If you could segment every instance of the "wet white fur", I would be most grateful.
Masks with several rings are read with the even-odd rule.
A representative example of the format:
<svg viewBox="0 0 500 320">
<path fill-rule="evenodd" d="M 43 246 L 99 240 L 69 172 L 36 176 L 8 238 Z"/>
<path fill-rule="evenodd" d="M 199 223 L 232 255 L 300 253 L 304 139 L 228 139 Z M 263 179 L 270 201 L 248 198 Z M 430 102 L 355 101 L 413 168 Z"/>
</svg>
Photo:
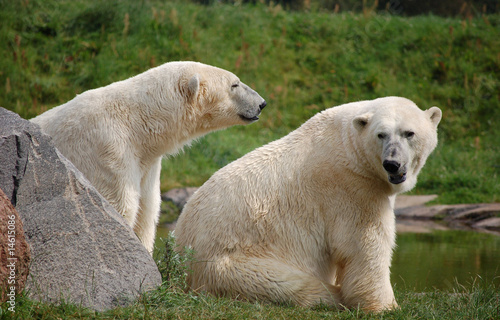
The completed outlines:
<svg viewBox="0 0 500 320">
<path fill-rule="evenodd" d="M 318 114 L 287 136 L 257 149 L 216 172 L 188 201 L 178 221 L 175 233 L 179 247 L 191 247 L 195 253 L 188 280 L 191 289 L 255 301 L 289 302 L 305 306 L 315 305 L 321 302 L 333 305 L 351 307 L 361 306 L 365 310 L 378 311 L 397 307 L 390 281 L 391 256 L 395 243 L 395 221 L 393 207 L 396 194 L 411 189 L 415 184 L 417 175 L 437 143 L 437 126 L 441 118 L 441 111 L 435 106 L 424 112 L 409 100 L 397 97 L 387 97 L 374 100 L 351 103 L 326 110 Z M 382 165 L 384 145 L 377 136 L 380 130 L 395 139 L 408 130 L 415 132 L 413 140 L 404 142 L 404 157 L 408 163 L 407 181 L 398 185 L 391 184 Z M 366 121 L 361 129 L 355 119 L 364 116 Z"/>
<path fill-rule="evenodd" d="M 260 114 L 259 105 L 265 102 L 257 93 L 246 86 L 233 74 L 225 70 L 195 62 L 170 62 L 128 79 L 82 93 L 69 102 L 45 112 L 32 120 L 41 127 L 43 132 L 51 136 L 56 146 L 91 182 L 96 188 L 126 219 L 148 250 L 152 252 L 159 215 L 160 199 L 160 181 L 161 159 L 164 154 L 174 154 L 194 139 L 212 131 L 238 124 L 246 124 L 252 122 L 242 119 L 241 115 L 251 118 Z"/>
</svg>

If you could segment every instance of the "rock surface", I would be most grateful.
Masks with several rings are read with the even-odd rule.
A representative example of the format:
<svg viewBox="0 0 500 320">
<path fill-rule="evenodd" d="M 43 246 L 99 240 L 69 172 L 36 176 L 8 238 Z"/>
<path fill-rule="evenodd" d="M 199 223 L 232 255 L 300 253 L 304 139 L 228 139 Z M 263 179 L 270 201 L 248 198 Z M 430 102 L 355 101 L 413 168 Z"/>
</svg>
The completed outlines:
<svg viewBox="0 0 500 320">
<path fill-rule="evenodd" d="M 419 221 L 422 225 L 424 221 L 432 223 L 436 229 L 444 229 L 448 228 L 457 229 L 470 229 L 500 234 L 500 203 L 465 204 L 451 205 L 444 205 L 424 206 L 423 203 L 413 203 L 413 205 L 406 206 L 403 199 L 403 203 L 398 206 L 396 201 L 395 212 L 397 220 L 400 225 L 408 225 L 409 220 Z M 440 224 L 434 223 L 439 221 Z"/>
<path fill-rule="evenodd" d="M 170 201 L 174 203 L 179 209 L 180 210 L 182 210 L 184 206 L 187 202 L 188 200 L 194 193 L 198 188 L 196 187 L 185 187 L 187 188 L 172 189 L 166 192 L 161 195 L 162 199 L 162 201 Z"/>
<path fill-rule="evenodd" d="M 62 300 L 101 310 L 128 303 L 137 297 L 141 292 L 155 287 L 161 283 L 161 276 L 154 261 L 125 221 L 95 189 L 88 181 L 52 144 L 49 137 L 43 134 L 37 126 L 0 107 L 0 186 L 15 207 L 22 219 L 27 240 L 31 248 L 32 263 L 27 283 L 30 298 L 51 302 L 58 302 Z"/>
<path fill-rule="evenodd" d="M 29 267 L 31 255 L 29 246 L 25 238 L 22 222 L 16 210 L 2 190 L 0 188 L 0 289 L 0 303 L 8 300 L 15 299 L 15 294 L 21 293 L 24 288 L 29 272 Z"/>
<path fill-rule="evenodd" d="M 437 195 L 406 195 L 402 194 L 404 195 L 398 195 L 395 202 L 394 209 L 396 210 L 402 208 L 418 206 L 422 206 L 438 197 Z"/>
</svg>

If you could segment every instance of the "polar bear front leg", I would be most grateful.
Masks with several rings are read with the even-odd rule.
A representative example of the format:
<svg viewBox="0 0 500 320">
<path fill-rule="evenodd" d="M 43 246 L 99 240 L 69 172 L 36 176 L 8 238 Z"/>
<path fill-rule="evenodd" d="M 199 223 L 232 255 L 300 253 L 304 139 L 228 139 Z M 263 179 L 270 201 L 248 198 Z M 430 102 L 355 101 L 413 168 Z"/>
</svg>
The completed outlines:
<svg viewBox="0 0 500 320">
<path fill-rule="evenodd" d="M 157 159 L 143 178 L 141 182 L 141 191 L 139 211 L 136 222 L 134 227 L 134 231 L 148 251 L 152 254 L 154 247 L 156 233 L 156 229 L 159 218 L 161 201 L 160 188 L 161 157 Z"/>
<path fill-rule="evenodd" d="M 384 310 L 393 309 L 397 307 L 392 287 L 390 281 L 390 252 L 388 260 L 387 257 L 381 258 L 377 258 L 372 255 L 360 255 L 351 261 L 337 266 L 337 272 L 336 283 L 340 285 L 342 301 L 345 306 L 350 308 L 359 306 L 366 311 L 374 311 L 376 312 Z"/>
<path fill-rule="evenodd" d="M 91 176 L 91 181 L 104 198 L 115 208 L 118 213 L 124 217 L 128 225 L 132 228 L 134 227 L 139 209 L 140 193 L 140 179 L 134 170 L 126 170 L 113 172 L 109 174 L 110 170 L 93 170 L 98 173 Z M 102 174 L 107 172 L 108 174 Z"/>
</svg>

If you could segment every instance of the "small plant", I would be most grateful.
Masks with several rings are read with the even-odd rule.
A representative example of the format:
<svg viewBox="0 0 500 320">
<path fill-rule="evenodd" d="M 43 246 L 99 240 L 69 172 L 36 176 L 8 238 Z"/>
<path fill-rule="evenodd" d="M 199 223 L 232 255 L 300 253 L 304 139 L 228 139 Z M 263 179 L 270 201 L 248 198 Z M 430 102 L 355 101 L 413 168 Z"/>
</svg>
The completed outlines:
<svg viewBox="0 0 500 320">
<path fill-rule="evenodd" d="M 172 289 L 178 289 L 184 291 L 186 288 L 186 278 L 189 271 L 188 266 L 188 262 L 193 260 L 193 250 L 188 248 L 184 248 L 182 253 L 179 253 L 175 248 L 177 247 L 173 231 L 171 231 L 166 238 L 161 239 L 162 246 L 158 248 L 156 261 L 164 283 L 168 287 Z"/>
</svg>

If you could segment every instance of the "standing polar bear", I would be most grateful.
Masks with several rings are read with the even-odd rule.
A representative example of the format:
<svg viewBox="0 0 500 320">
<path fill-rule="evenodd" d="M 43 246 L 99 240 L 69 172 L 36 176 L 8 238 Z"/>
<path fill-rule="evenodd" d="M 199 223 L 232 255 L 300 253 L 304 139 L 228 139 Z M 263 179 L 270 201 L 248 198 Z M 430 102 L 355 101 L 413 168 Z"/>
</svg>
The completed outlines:
<svg viewBox="0 0 500 320">
<path fill-rule="evenodd" d="M 148 251 L 152 253 L 160 207 L 160 181 L 161 159 L 164 154 L 174 154 L 190 141 L 211 131 L 239 124 L 248 124 L 258 120 L 258 116 L 266 104 L 263 98 L 228 71 L 196 62 L 170 62 L 123 81 L 116 82 L 107 86 L 82 93 L 68 102 L 46 112 L 31 120 L 41 127 L 43 132 L 51 136 L 56 146 L 89 180 L 104 197 L 122 214 L 138 236 Z"/>
<path fill-rule="evenodd" d="M 434 107 L 422 112 L 412 101 L 398 97 L 387 97 L 374 100 L 351 103 L 328 109 L 318 114 L 288 135 L 256 150 L 231 163 L 214 174 L 188 201 L 178 221 L 175 232 L 178 248 L 191 247 L 194 252 L 194 260 L 189 267 L 192 271 L 188 276 L 188 283 L 191 289 L 226 296 L 310 306 L 320 303 L 349 307 L 359 306 L 366 310 L 379 311 L 397 307 L 390 281 L 390 267 L 393 248 L 395 244 L 395 219 L 393 207 L 396 194 L 412 189 L 416 183 L 418 173 L 437 144 L 437 127 L 442 115 L 440 108 Z"/>
</svg>

